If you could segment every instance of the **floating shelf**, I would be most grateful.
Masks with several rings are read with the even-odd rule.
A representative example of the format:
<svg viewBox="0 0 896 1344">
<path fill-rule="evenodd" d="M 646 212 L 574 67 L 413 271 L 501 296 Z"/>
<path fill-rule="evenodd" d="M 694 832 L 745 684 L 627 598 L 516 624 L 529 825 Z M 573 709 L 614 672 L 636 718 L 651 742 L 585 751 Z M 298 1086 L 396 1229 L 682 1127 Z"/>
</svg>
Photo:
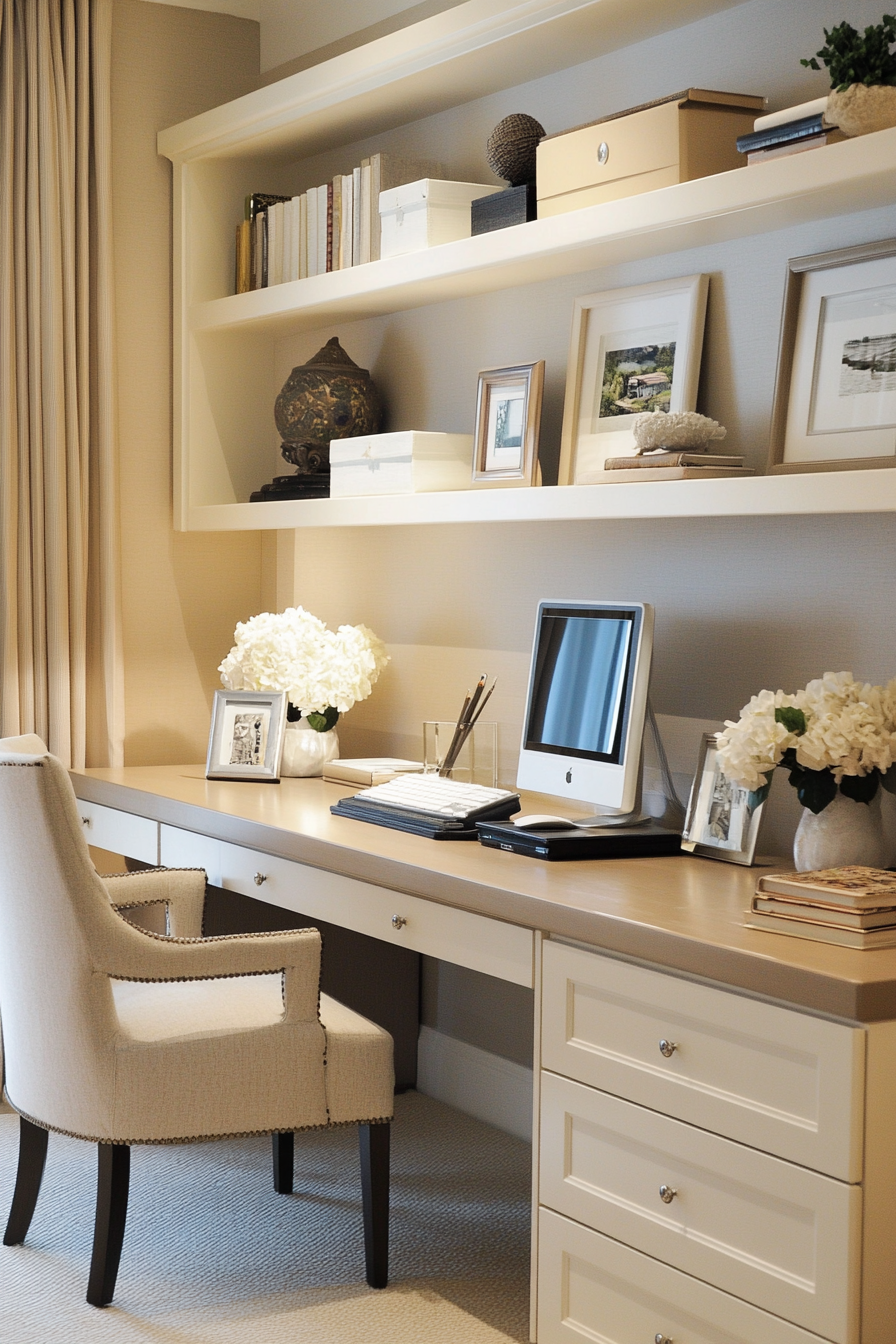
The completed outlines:
<svg viewBox="0 0 896 1344">
<path fill-rule="evenodd" d="M 188 526 L 202 530 L 243 530 L 516 522 L 874 513 L 896 511 L 896 469 L 884 468 L 729 479 L 635 482 L 601 485 L 534 488 L 488 489 L 408 495 L 207 506 L 193 510 Z"/>
</svg>

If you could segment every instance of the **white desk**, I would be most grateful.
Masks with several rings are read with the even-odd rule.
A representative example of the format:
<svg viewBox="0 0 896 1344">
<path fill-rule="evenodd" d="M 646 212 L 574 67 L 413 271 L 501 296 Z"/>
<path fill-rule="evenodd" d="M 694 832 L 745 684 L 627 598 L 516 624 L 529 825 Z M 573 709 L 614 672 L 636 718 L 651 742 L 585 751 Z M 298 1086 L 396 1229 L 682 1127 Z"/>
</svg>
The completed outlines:
<svg viewBox="0 0 896 1344">
<path fill-rule="evenodd" d="M 549 864 L 468 844 L 438 843 L 330 815 L 329 804 L 346 791 L 315 780 L 287 780 L 278 786 L 208 782 L 196 766 L 93 770 L 73 776 L 91 843 L 150 862 L 201 864 L 224 887 L 536 989 L 535 1147 L 533 1315 L 540 1344 L 602 1339 L 635 1344 L 658 1337 L 680 1344 L 894 1344 L 890 1290 L 896 1274 L 896 949 L 864 953 L 745 929 L 741 918 L 756 878 L 750 870 L 690 857 Z"/>
</svg>

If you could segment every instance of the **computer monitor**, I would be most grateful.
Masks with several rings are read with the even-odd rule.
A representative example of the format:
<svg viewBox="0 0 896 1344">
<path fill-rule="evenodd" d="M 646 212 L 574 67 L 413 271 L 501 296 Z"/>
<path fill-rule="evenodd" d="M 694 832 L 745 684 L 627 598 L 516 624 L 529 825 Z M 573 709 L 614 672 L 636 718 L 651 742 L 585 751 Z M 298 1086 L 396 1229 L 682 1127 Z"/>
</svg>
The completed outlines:
<svg viewBox="0 0 896 1344">
<path fill-rule="evenodd" d="M 538 607 L 517 779 L 517 787 L 591 803 L 599 813 L 631 814 L 640 804 L 641 755 L 652 650 L 654 615 L 652 606 L 640 602 L 542 601 Z"/>
</svg>

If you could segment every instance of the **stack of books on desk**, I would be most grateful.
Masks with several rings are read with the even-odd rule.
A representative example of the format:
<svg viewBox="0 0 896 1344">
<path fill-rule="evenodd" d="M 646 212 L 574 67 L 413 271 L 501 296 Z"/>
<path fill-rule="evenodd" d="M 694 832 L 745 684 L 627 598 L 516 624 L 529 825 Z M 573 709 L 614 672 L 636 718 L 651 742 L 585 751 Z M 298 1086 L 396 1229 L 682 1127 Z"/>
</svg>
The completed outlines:
<svg viewBox="0 0 896 1344">
<path fill-rule="evenodd" d="M 749 927 L 768 929 L 793 936 L 858 948 L 878 948 L 896 946 L 896 872 L 865 866 L 847 866 L 810 872 L 781 874 L 760 877 L 746 920 Z"/>
<path fill-rule="evenodd" d="M 591 484 L 599 479 L 614 482 L 683 479 L 696 479 L 710 477 L 735 477 L 753 475 L 752 469 L 744 466 L 744 457 L 736 455 L 710 454 L 692 450 L 688 451 L 660 451 L 638 456 L 630 455 L 606 459 L 603 473 L 592 473 L 588 476 L 579 478 L 580 483 Z"/>
<path fill-rule="evenodd" d="M 826 119 L 827 96 L 809 102 L 759 117 L 755 120 L 753 132 L 739 136 L 736 143 L 739 151 L 747 155 L 748 164 L 793 154 L 820 147 L 847 138 Z"/>
</svg>

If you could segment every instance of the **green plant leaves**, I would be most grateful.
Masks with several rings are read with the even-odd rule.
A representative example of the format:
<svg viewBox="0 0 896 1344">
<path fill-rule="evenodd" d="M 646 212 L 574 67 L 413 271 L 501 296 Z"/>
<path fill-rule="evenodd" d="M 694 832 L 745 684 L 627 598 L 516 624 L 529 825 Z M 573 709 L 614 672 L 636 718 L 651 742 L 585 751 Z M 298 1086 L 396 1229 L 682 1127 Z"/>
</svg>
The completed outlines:
<svg viewBox="0 0 896 1344">
<path fill-rule="evenodd" d="M 828 68 L 833 89 L 841 92 L 853 84 L 896 86 L 896 56 L 890 52 L 890 45 L 896 41 L 896 17 L 884 14 L 880 24 L 867 26 L 862 34 L 846 21 L 829 30 L 824 29 L 825 45 L 811 59 L 802 59 L 800 64 L 817 71 L 822 68 L 816 57 Z"/>
<path fill-rule="evenodd" d="M 788 732 L 801 736 L 807 731 L 807 725 L 805 715 L 802 709 L 791 706 L 785 706 L 775 708 L 775 721 L 783 725 Z"/>
<path fill-rule="evenodd" d="M 888 792 L 896 794 L 896 763 L 881 775 L 881 784 Z"/>
<path fill-rule="evenodd" d="M 306 716 L 308 724 L 317 731 L 322 732 L 332 729 L 337 723 L 340 716 L 339 711 L 332 706 L 328 706 L 323 713 L 310 713 Z"/>
<path fill-rule="evenodd" d="M 790 783 L 796 790 L 800 803 L 816 815 L 825 809 L 836 795 L 838 786 L 832 774 L 827 770 L 808 770 L 798 765 L 795 760 L 790 768 Z"/>
<path fill-rule="evenodd" d="M 877 793 L 881 777 L 878 771 L 874 771 L 864 776 L 842 776 L 839 787 L 841 793 L 857 802 L 870 803 Z"/>
</svg>

